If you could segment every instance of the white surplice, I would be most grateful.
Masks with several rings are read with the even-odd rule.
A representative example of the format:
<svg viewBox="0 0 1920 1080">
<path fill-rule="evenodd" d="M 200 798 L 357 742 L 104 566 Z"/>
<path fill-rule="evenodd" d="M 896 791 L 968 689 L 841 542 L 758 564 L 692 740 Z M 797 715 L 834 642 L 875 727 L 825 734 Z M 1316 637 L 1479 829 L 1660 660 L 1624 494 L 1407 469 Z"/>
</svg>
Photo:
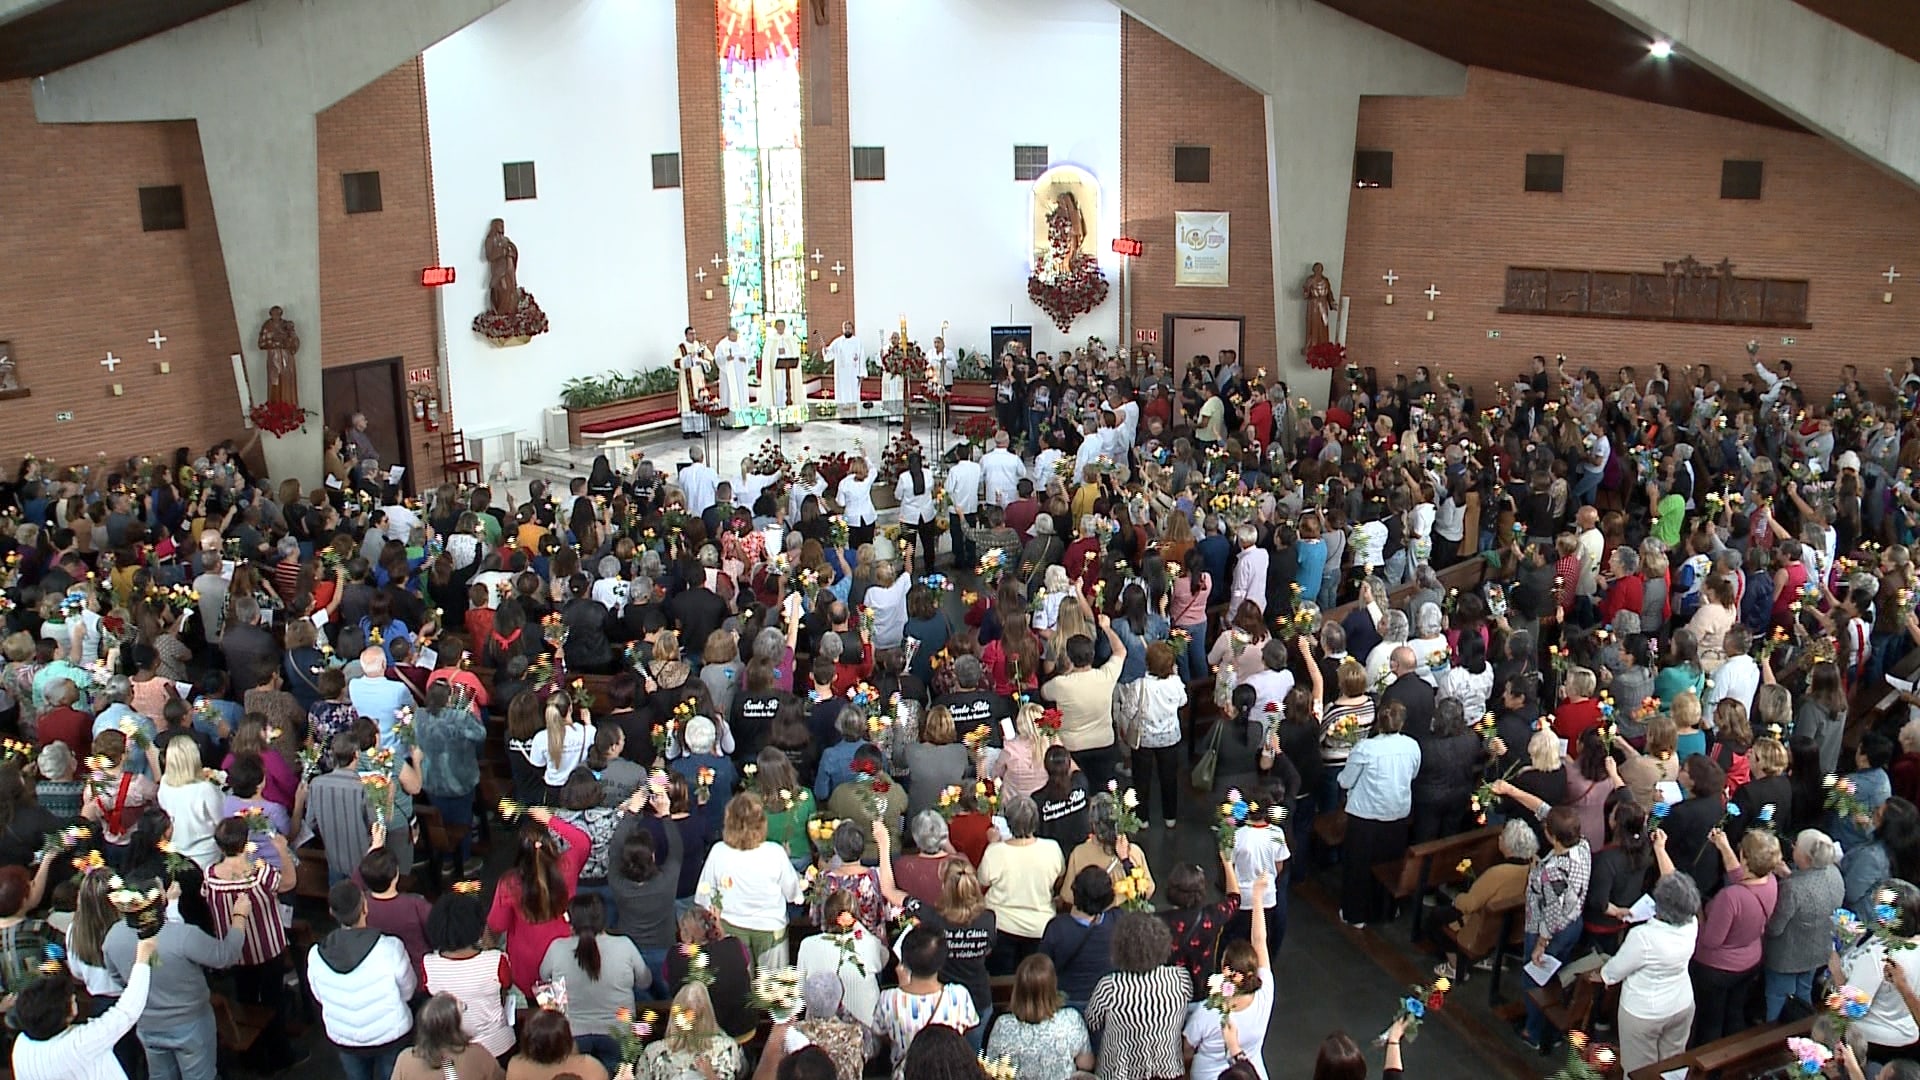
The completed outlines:
<svg viewBox="0 0 1920 1080">
<path fill-rule="evenodd" d="M 834 401 L 841 405 L 857 405 L 860 400 L 860 379 L 865 373 L 866 364 L 861 346 L 855 338 L 849 335 L 843 335 L 832 342 L 825 351 L 825 355 L 833 365 L 834 383 Z"/>
</svg>

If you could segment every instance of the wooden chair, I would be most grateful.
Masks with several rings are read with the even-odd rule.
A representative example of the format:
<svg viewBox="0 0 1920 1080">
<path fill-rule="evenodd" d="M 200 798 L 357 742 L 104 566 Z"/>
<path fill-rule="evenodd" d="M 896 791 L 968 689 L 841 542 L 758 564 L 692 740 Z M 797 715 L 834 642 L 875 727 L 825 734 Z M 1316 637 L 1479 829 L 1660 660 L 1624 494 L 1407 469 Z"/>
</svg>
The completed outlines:
<svg viewBox="0 0 1920 1080">
<path fill-rule="evenodd" d="M 1458 956 L 1458 968 L 1463 976 L 1474 963 L 1489 956 L 1493 957 L 1493 968 L 1490 980 L 1489 1005 L 1496 1006 L 1502 1002 L 1501 986 L 1505 957 L 1524 943 L 1524 896 L 1504 902 L 1488 905 L 1483 914 L 1464 934 L 1457 933 L 1449 926 L 1441 930 Z"/>
<path fill-rule="evenodd" d="M 1421 915 L 1425 899 L 1437 886 L 1462 880 L 1455 868 L 1462 859 L 1470 859 L 1475 866 L 1486 867 L 1499 861 L 1498 844 L 1501 826 L 1487 825 L 1462 833 L 1414 845 L 1400 861 L 1380 864 L 1373 868 L 1376 878 L 1396 900 L 1410 907 L 1413 923 L 1410 939 L 1417 944 L 1422 938 Z"/>
<path fill-rule="evenodd" d="M 441 433 L 441 451 L 443 468 L 448 479 L 476 484 L 482 483 L 482 468 L 480 463 L 467 457 L 467 444 L 463 429 L 446 429 Z"/>
</svg>

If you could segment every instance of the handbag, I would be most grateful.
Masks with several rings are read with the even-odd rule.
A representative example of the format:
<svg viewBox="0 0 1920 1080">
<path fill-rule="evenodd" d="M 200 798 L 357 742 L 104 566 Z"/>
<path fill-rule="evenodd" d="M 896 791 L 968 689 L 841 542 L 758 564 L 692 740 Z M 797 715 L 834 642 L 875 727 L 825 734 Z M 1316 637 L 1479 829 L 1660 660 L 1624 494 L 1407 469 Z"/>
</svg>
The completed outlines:
<svg viewBox="0 0 1920 1080">
<path fill-rule="evenodd" d="M 1218 766 L 1220 741 L 1227 721 L 1224 717 L 1217 721 L 1209 735 L 1206 748 L 1194 763 L 1189 773 L 1189 781 L 1192 788 L 1197 792 L 1210 794 L 1215 782 Z"/>
</svg>

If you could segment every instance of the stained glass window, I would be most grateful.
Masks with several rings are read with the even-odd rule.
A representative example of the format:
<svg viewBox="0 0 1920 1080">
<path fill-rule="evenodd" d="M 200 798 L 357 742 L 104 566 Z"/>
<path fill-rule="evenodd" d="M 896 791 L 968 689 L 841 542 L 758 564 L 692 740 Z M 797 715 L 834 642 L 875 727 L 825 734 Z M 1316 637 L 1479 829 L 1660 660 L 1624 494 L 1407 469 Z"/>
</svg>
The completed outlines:
<svg viewBox="0 0 1920 1080">
<path fill-rule="evenodd" d="M 766 329 L 775 318 L 785 318 L 792 331 L 805 340 L 805 260 L 801 97 L 797 31 L 798 0 L 716 0 L 731 326 L 758 352 Z"/>
</svg>

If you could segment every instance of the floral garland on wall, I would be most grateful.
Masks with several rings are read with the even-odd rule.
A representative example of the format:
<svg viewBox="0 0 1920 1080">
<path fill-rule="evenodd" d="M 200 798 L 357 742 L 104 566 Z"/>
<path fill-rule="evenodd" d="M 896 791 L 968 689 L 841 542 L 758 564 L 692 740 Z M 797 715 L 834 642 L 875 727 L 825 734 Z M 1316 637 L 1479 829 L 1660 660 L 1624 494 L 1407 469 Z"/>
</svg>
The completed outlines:
<svg viewBox="0 0 1920 1080">
<path fill-rule="evenodd" d="M 282 437 L 296 430 L 304 431 L 308 419 L 314 415 L 312 411 L 284 401 L 268 401 L 254 405 L 249 411 L 248 416 L 254 427 L 276 437 Z"/>
<path fill-rule="evenodd" d="M 1075 210 L 1057 203 L 1048 213 L 1047 221 L 1050 252 L 1044 263 L 1028 279 L 1029 298 L 1047 314 L 1062 332 L 1068 331 L 1075 319 L 1092 311 L 1107 299 L 1109 285 L 1095 258 L 1079 251 L 1073 235 Z"/>
</svg>

